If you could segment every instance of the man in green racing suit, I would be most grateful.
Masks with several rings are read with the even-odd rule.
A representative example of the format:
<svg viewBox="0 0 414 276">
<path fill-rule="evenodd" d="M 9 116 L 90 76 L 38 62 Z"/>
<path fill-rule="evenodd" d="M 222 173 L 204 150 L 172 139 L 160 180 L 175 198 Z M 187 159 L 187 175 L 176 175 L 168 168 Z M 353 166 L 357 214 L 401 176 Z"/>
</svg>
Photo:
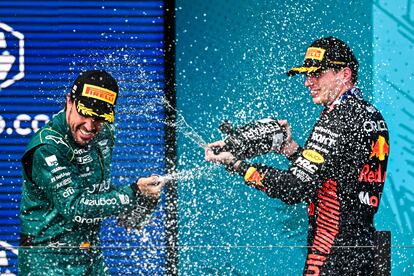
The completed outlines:
<svg viewBox="0 0 414 276">
<path fill-rule="evenodd" d="M 19 255 L 19 275 L 104 275 L 108 273 L 104 265 L 102 252 L 99 248 L 99 238 L 100 224 L 105 218 L 117 216 L 128 213 L 137 207 L 145 209 L 150 215 L 156 207 L 164 182 L 156 176 L 140 179 L 130 185 L 117 187 L 112 184 L 110 176 L 112 151 L 114 144 L 113 122 L 115 105 L 119 91 L 117 83 L 108 72 L 99 70 L 85 71 L 76 79 L 71 92 L 66 96 L 66 107 L 33 136 L 22 158 L 24 183 L 22 193 L 20 218 L 21 222 L 21 237 Z"/>
</svg>

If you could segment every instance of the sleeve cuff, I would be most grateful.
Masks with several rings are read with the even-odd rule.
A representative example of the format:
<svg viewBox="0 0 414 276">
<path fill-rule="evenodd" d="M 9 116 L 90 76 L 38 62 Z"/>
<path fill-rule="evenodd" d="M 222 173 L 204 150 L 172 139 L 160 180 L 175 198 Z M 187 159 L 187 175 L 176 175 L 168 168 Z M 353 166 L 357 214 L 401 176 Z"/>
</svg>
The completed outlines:
<svg viewBox="0 0 414 276">
<path fill-rule="evenodd" d="M 287 159 L 291 162 L 292 162 L 298 158 L 298 157 L 301 153 L 303 149 L 303 148 L 299 146 L 296 152 L 290 156 L 287 156 Z"/>
<path fill-rule="evenodd" d="M 137 195 L 137 192 L 139 192 L 139 189 L 137 184 L 135 183 L 137 182 L 133 182 L 130 186 L 133 191 L 135 196 Z"/>
<path fill-rule="evenodd" d="M 250 166 L 251 168 L 251 164 L 247 163 L 248 162 L 241 161 L 237 170 L 237 172 L 240 176 L 244 177 L 249 168 Z"/>
<path fill-rule="evenodd" d="M 157 205 L 159 201 L 159 198 L 155 198 L 144 195 L 139 189 L 137 184 L 135 182 L 130 185 L 130 186 L 136 198 L 136 200 L 139 206 L 143 206 L 147 208 L 154 209 Z"/>
</svg>

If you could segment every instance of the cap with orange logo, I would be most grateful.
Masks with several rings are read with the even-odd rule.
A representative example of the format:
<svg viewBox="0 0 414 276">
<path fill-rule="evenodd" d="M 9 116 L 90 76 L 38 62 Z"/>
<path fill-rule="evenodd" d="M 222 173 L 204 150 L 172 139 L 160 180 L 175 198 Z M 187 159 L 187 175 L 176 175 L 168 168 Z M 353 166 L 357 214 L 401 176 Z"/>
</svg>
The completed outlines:
<svg viewBox="0 0 414 276">
<path fill-rule="evenodd" d="M 119 90 L 116 80 L 107 72 L 103 70 L 92 70 L 83 72 L 78 76 L 73 85 L 70 95 L 75 102 L 76 109 L 81 115 L 103 119 L 109 123 L 114 123 L 114 110 Z"/>
<path fill-rule="evenodd" d="M 329 37 L 319 39 L 313 42 L 307 50 L 305 56 L 303 65 L 293 68 L 287 72 L 288 76 L 292 76 L 298 74 L 305 74 L 316 73 L 329 68 L 341 68 L 348 67 L 357 74 L 358 70 L 358 62 L 352 51 L 347 44 L 337 38 L 331 36 Z"/>
</svg>

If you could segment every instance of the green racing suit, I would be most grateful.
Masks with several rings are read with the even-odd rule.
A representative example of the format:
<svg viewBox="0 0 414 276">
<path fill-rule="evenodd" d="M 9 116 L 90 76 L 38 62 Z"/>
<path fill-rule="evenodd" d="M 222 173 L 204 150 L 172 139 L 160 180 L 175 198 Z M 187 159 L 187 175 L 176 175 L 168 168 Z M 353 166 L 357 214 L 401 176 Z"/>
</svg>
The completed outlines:
<svg viewBox="0 0 414 276">
<path fill-rule="evenodd" d="M 76 144 L 73 138 L 65 117 L 65 112 L 60 112 L 40 130 L 32 138 L 22 158 L 23 170 L 23 184 L 20 215 L 21 225 L 21 235 L 19 255 L 19 269 L 20 275 L 104 275 L 108 273 L 104 265 L 102 252 L 99 248 L 99 238 L 100 224 L 105 218 L 118 216 L 126 213 L 139 206 L 153 210 L 156 205 L 154 201 L 141 194 L 135 184 L 122 186 L 114 186 L 111 182 L 110 176 L 112 149 L 114 145 L 114 137 L 112 125 L 105 123 L 102 129 L 92 141 L 83 147 Z"/>
</svg>

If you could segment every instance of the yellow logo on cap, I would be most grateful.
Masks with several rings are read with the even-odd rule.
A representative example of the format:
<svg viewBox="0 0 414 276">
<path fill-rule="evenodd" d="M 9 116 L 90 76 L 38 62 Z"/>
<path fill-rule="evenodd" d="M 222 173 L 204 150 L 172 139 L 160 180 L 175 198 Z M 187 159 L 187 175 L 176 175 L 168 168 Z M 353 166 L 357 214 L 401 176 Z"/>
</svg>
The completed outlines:
<svg viewBox="0 0 414 276">
<path fill-rule="evenodd" d="M 325 162 L 325 160 L 323 156 L 319 153 L 313 150 L 307 149 L 303 151 L 302 155 L 308 160 L 312 162 L 317 164 L 321 164 Z"/>
<path fill-rule="evenodd" d="M 310 73 L 315 72 L 321 68 L 321 66 L 317 67 L 296 67 L 291 69 L 291 71 L 294 71 L 298 73 Z"/>
<path fill-rule="evenodd" d="M 99 116 L 103 118 L 105 118 L 103 119 L 110 123 L 113 123 L 114 121 L 114 114 L 112 111 L 111 113 L 107 114 L 109 113 L 106 113 L 102 115 Z"/>
<path fill-rule="evenodd" d="M 99 117 L 103 118 L 104 120 L 110 123 L 113 123 L 114 121 L 114 113 L 112 112 L 108 114 L 109 113 L 105 113 L 101 115 L 100 115 L 95 112 L 90 108 L 86 107 L 83 103 L 79 102 L 78 103 L 76 107 L 78 112 L 86 116 L 90 116 Z"/>
<path fill-rule="evenodd" d="M 326 50 L 321 48 L 311 47 L 309 48 L 308 48 L 306 53 L 305 55 L 305 59 L 312 59 L 322 61 Z"/>
<path fill-rule="evenodd" d="M 75 107 L 77 107 L 77 111 L 80 113 L 81 113 L 86 116 L 93 116 L 100 117 L 98 116 L 100 115 L 95 112 L 90 108 L 86 107 L 83 103 L 79 102 L 78 102 L 77 106 Z"/>
<path fill-rule="evenodd" d="M 85 84 L 83 88 L 82 95 L 83 96 L 93 98 L 109 103 L 113 105 L 115 103 L 116 97 L 116 93 L 110 90 L 101 87 L 88 84 Z"/>
</svg>

